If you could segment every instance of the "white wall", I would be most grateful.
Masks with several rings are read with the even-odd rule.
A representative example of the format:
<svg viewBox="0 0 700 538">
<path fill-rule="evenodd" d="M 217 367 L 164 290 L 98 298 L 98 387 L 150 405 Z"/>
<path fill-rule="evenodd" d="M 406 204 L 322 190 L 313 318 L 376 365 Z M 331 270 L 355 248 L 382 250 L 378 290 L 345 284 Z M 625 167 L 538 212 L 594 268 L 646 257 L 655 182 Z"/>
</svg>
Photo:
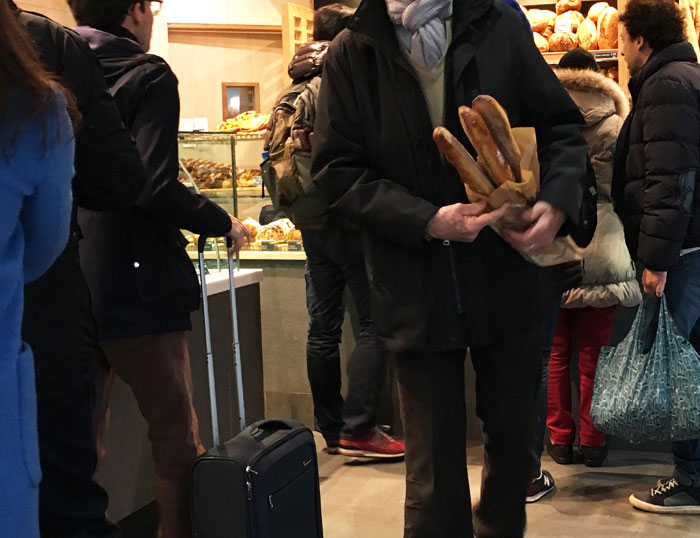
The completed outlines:
<svg viewBox="0 0 700 538">
<path fill-rule="evenodd" d="M 168 4 L 168 23 L 232 24 L 255 25 L 281 25 L 282 6 L 290 0 L 199 0 L 195 3 L 190 0 L 169 0 L 163 4 Z M 294 3 L 313 8 L 313 0 L 294 0 Z"/>
<path fill-rule="evenodd" d="M 71 27 L 75 25 L 72 15 L 68 6 L 66 0 L 15 0 L 18 7 L 25 10 L 37 12 L 47 16 L 64 25 Z"/>
</svg>

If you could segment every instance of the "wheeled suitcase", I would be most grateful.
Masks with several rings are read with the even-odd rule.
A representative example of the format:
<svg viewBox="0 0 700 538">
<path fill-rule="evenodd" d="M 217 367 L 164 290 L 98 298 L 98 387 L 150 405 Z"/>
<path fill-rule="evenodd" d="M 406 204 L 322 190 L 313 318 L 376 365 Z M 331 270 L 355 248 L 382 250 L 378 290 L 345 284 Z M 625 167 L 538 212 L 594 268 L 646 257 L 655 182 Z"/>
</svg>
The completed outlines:
<svg viewBox="0 0 700 538">
<path fill-rule="evenodd" d="M 317 459 L 313 433 L 302 424 L 291 420 L 263 420 L 246 427 L 237 322 L 237 313 L 232 261 L 229 257 L 229 277 L 234 343 L 233 348 L 241 433 L 224 444 L 219 442 L 214 372 L 205 274 L 204 249 L 207 238 L 200 236 L 198 245 L 204 316 L 214 447 L 198 458 L 193 467 L 192 502 L 193 538 L 319 538 L 323 536 Z"/>
</svg>

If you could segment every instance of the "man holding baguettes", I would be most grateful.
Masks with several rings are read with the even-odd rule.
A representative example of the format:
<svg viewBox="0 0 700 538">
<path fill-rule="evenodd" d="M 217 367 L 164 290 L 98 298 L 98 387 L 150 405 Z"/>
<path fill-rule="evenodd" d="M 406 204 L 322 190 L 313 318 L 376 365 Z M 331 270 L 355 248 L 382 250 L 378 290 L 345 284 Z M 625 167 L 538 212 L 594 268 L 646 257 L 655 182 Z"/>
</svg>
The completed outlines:
<svg viewBox="0 0 700 538">
<path fill-rule="evenodd" d="M 675 3 L 668 0 L 630 0 L 622 16 L 621 51 L 632 75 L 629 85 L 633 103 L 632 111 L 622 128 L 618 142 L 613 187 L 615 208 L 623 221 L 627 243 L 632 256 L 643 268 L 642 285 L 647 295 L 665 296 L 670 313 L 679 331 L 700 353 L 700 198 L 696 187 L 700 158 L 700 69 L 693 46 L 687 42 L 682 15 Z M 700 514 L 700 440 L 673 442 L 674 476 L 661 481 L 645 493 L 632 495 L 629 500 L 635 508 L 654 513 Z"/>
<path fill-rule="evenodd" d="M 395 354 L 406 441 L 407 482 L 404 538 L 471 538 L 475 527 L 479 538 L 523 536 L 525 525 L 525 496 L 534 459 L 530 437 L 539 368 L 544 305 L 558 304 L 556 271 L 532 265 L 487 226 L 498 220 L 507 209 L 488 213 L 485 203 L 469 203 L 457 171 L 440 154 L 432 136 L 433 128 L 444 125 L 465 148 L 472 148 L 460 124 L 458 109 L 480 94 L 492 95 L 505 109 L 513 126 L 534 126 L 539 144 L 541 188 L 537 203 L 522 216 L 530 228 L 508 237 L 522 251 L 536 250 L 552 242 L 556 234 L 570 233 L 580 245 L 589 242 L 595 226 L 595 190 L 587 166 L 587 150 L 582 134 L 583 118 L 539 53 L 519 13 L 498 0 L 449 1 L 365 0 L 344 32 L 333 41 L 326 60 L 315 127 L 312 174 L 334 210 L 364 229 L 375 326 L 382 345 Z M 470 350 L 476 374 L 477 413 L 484 423 L 485 461 L 481 499 L 472 524 L 466 465 L 466 421 L 464 371 L 466 351 Z"/>
</svg>

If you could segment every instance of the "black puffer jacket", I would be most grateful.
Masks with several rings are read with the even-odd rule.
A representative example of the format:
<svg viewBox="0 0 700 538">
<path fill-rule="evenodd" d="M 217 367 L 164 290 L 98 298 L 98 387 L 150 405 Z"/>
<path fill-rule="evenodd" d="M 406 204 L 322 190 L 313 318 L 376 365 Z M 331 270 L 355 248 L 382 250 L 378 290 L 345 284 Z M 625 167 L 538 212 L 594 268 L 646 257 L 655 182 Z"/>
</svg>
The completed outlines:
<svg viewBox="0 0 700 538">
<path fill-rule="evenodd" d="M 653 54 L 639 73 L 632 77 L 629 84 L 634 106 L 621 132 L 617 150 L 613 194 L 616 210 L 622 217 L 630 253 L 647 268 L 663 272 L 676 264 L 682 249 L 700 247 L 700 189 L 695 188 L 700 161 L 700 69 L 692 45 L 680 42 Z"/>
</svg>

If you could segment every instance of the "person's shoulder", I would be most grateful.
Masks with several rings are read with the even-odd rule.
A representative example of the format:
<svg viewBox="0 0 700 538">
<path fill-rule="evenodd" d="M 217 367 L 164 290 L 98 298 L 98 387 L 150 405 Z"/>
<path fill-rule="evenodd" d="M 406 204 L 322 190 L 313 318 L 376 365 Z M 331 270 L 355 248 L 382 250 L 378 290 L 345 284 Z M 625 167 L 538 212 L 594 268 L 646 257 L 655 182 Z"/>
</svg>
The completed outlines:
<svg viewBox="0 0 700 538">
<path fill-rule="evenodd" d="M 688 94 L 700 92 L 700 65 L 695 62 L 675 61 L 664 65 L 649 77 L 642 86 L 641 101 L 654 100 L 666 96 L 673 100 L 674 94 L 680 97 L 683 93 Z"/>
<path fill-rule="evenodd" d="M 33 104 L 29 98 L 30 92 L 27 88 L 17 87 L 12 93 L 2 117 L 2 126 L 5 136 L 0 137 L 3 146 L 10 149 L 11 160 L 19 164 L 23 170 L 31 172 L 35 166 L 47 167 L 45 160 L 53 155 L 57 146 L 71 146 L 73 139 L 73 132 L 71 120 L 68 114 L 66 100 L 60 88 L 56 87 L 52 90 L 53 94 L 46 102 L 40 111 L 30 116 L 28 121 L 22 119 L 32 112 Z M 14 127 L 19 129 L 13 132 Z"/>
<path fill-rule="evenodd" d="M 157 55 L 148 53 L 144 53 L 133 58 L 136 65 L 143 76 L 149 79 L 149 83 L 165 86 L 177 86 L 178 80 L 172 69 L 165 59 Z"/>
<path fill-rule="evenodd" d="M 492 4 L 490 9 L 485 9 L 485 14 L 492 10 L 496 13 L 500 14 L 499 22 L 504 26 L 517 28 L 520 32 L 527 31 L 531 27 L 524 13 L 517 2 L 514 0 L 510 1 L 506 0 L 493 0 Z M 532 33 L 531 28 L 528 32 Z"/>
</svg>

